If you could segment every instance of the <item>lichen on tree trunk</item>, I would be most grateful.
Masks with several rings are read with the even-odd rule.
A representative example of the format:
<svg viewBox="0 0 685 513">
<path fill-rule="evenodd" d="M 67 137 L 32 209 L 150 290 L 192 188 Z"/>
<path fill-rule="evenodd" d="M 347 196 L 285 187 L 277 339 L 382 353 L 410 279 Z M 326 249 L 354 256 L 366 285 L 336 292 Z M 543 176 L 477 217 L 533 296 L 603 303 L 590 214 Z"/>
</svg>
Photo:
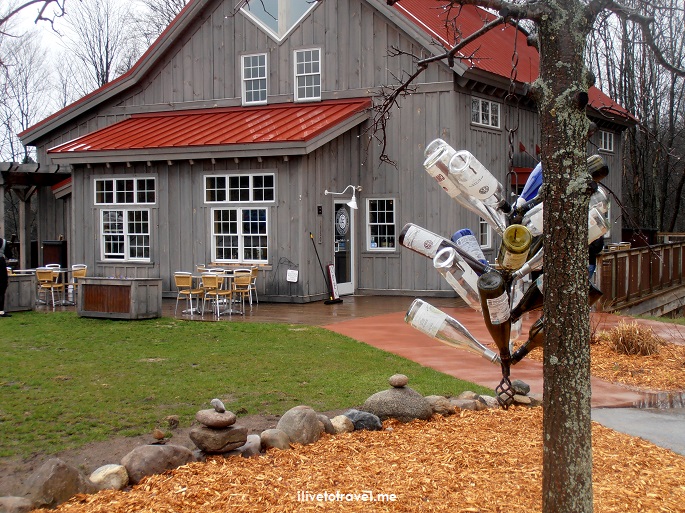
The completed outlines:
<svg viewBox="0 0 685 513">
<path fill-rule="evenodd" d="M 589 309 L 587 305 L 588 282 L 587 265 L 588 182 L 586 136 L 590 123 L 575 99 L 577 93 L 587 91 L 583 54 L 588 26 L 581 4 L 572 0 L 560 0 L 552 3 L 551 15 L 544 18 L 540 24 L 541 74 L 536 86 L 541 123 L 544 180 L 545 322 L 544 377 L 543 511 L 559 513 L 591 512 L 593 508 L 590 397 Z"/>
</svg>

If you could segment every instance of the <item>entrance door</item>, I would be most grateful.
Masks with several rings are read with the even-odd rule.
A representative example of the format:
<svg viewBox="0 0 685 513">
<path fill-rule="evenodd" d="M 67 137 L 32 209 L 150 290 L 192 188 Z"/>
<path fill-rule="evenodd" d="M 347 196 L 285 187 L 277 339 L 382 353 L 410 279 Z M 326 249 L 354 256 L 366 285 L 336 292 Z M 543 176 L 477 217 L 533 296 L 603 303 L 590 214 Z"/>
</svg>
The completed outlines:
<svg viewBox="0 0 685 513">
<path fill-rule="evenodd" d="M 336 278 L 338 289 L 340 295 L 348 295 L 354 293 L 354 238 L 353 234 L 354 218 L 354 210 L 349 207 L 346 201 L 334 201 L 334 262 Z"/>
</svg>

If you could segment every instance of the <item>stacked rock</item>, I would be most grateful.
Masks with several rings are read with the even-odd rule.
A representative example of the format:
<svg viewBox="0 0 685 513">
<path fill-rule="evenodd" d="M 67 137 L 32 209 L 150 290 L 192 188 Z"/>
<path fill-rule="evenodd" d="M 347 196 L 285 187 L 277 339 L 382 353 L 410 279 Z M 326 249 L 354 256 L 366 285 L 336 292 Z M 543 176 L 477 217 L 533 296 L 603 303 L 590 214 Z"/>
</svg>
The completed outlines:
<svg viewBox="0 0 685 513">
<path fill-rule="evenodd" d="M 247 442 L 247 428 L 235 424 L 237 419 L 234 413 L 226 410 L 222 402 L 218 399 L 213 399 L 210 403 L 214 408 L 197 411 L 196 420 L 202 425 L 192 429 L 189 433 L 189 437 L 202 452 L 210 454 L 221 454 L 229 452 L 242 446 Z"/>
</svg>

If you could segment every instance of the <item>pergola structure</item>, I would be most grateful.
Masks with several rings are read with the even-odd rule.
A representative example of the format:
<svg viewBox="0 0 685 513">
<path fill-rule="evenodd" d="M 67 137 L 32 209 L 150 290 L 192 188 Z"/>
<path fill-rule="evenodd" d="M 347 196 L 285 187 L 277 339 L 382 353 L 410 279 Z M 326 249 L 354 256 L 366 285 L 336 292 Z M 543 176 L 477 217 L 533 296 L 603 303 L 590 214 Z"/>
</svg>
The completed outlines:
<svg viewBox="0 0 685 513">
<path fill-rule="evenodd" d="M 42 187 L 52 187 L 59 183 L 69 179 L 71 175 L 70 171 L 66 171 L 58 165 L 53 165 L 48 167 L 37 164 L 21 164 L 13 162 L 0 162 L 0 236 L 5 238 L 5 193 L 11 191 L 19 198 L 19 235 L 20 247 L 18 263 L 19 268 L 28 268 L 30 261 L 30 198 Z"/>
</svg>

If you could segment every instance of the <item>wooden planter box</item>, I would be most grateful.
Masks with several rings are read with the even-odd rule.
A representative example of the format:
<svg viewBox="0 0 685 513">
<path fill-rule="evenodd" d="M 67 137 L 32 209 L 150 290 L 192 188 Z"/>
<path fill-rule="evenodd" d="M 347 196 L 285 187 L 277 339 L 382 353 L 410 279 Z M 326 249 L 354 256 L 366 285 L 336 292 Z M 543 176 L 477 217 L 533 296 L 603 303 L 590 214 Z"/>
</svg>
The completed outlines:
<svg viewBox="0 0 685 513">
<path fill-rule="evenodd" d="M 79 284 L 77 314 L 81 317 L 92 317 L 116 319 L 145 319 L 161 317 L 162 311 L 162 280 L 151 278 L 122 279 L 88 277 L 79 279 Z"/>
<path fill-rule="evenodd" d="M 14 275 L 8 276 L 8 286 L 5 297 L 5 311 L 9 312 L 20 311 L 33 310 L 35 306 L 36 296 L 36 283 L 35 276 L 30 274 L 24 275 Z"/>
</svg>

